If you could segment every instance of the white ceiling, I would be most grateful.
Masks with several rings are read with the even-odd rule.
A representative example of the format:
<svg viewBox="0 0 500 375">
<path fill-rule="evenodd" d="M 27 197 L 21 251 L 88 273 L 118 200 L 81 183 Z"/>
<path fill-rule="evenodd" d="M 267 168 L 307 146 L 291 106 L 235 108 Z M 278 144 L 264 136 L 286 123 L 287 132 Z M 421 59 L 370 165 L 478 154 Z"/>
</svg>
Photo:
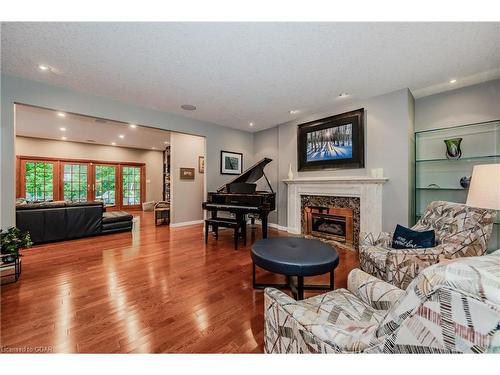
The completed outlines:
<svg viewBox="0 0 500 375">
<path fill-rule="evenodd" d="M 61 137 L 66 137 L 66 141 L 70 141 L 111 146 L 113 141 L 116 147 L 127 147 L 151 150 L 163 150 L 170 141 L 170 132 L 163 130 L 139 126 L 132 128 L 127 124 L 108 120 L 97 119 L 83 115 L 66 113 L 64 117 L 60 117 L 57 111 L 24 105 L 16 105 L 16 135 L 63 141 Z M 60 130 L 65 127 L 65 131 Z M 120 139 L 120 135 L 125 136 Z"/>
<path fill-rule="evenodd" d="M 500 23 L 9 23 L 2 25 L 2 72 L 122 100 L 144 106 L 250 131 L 260 130 L 288 121 L 302 114 L 290 115 L 287 111 L 295 109 L 308 113 L 332 105 L 342 91 L 352 95 L 351 99 L 361 99 L 409 87 L 416 96 L 426 95 L 494 78 L 500 77 Z M 195 104 L 197 111 L 187 112 L 180 109 L 181 104 Z M 36 68 L 41 62 L 54 68 L 52 72 L 43 72 Z M 448 83 L 451 78 L 457 78 L 455 86 Z M 251 129 L 248 122 L 256 125 Z"/>
</svg>

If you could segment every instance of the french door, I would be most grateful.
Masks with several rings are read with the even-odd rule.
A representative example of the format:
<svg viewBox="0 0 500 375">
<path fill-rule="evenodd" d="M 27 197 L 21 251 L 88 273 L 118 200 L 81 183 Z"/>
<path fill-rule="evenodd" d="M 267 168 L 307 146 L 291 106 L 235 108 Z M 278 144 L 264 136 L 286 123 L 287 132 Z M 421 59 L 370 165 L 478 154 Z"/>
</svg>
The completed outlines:
<svg viewBox="0 0 500 375">
<path fill-rule="evenodd" d="M 93 166 L 93 200 L 103 201 L 106 206 L 112 209 L 117 207 L 117 196 L 119 195 L 117 191 L 117 175 L 118 165 L 108 165 L 110 164 L 102 165 L 97 164 Z"/>
<path fill-rule="evenodd" d="M 18 174 L 17 197 L 23 197 L 30 201 L 39 201 L 62 200 L 81 202 L 89 200 L 103 201 L 108 210 L 131 209 L 139 209 L 145 198 L 145 164 L 127 164 L 93 161 L 73 160 L 65 159 L 55 160 L 40 158 L 19 157 Z"/>
</svg>

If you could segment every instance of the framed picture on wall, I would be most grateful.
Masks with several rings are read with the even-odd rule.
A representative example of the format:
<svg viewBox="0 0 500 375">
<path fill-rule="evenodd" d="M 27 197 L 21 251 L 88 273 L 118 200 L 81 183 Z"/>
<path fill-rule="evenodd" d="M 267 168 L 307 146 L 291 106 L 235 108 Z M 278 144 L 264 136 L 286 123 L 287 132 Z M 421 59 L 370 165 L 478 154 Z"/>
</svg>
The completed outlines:
<svg viewBox="0 0 500 375">
<path fill-rule="evenodd" d="M 234 175 L 238 175 L 242 173 L 242 169 L 243 155 L 242 153 L 226 151 L 222 150 L 221 152 L 220 169 L 220 174 Z"/>
<path fill-rule="evenodd" d="M 298 171 L 314 170 L 332 168 L 364 168 L 364 108 L 353 111 L 306 123 L 299 125 L 297 134 L 298 160 Z"/>
<path fill-rule="evenodd" d="M 205 161 L 204 156 L 199 156 L 198 159 L 198 172 L 200 173 L 204 173 L 205 165 Z"/>
<path fill-rule="evenodd" d="M 180 168 L 180 179 L 195 179 L 195 168 Z"/>
</svg>

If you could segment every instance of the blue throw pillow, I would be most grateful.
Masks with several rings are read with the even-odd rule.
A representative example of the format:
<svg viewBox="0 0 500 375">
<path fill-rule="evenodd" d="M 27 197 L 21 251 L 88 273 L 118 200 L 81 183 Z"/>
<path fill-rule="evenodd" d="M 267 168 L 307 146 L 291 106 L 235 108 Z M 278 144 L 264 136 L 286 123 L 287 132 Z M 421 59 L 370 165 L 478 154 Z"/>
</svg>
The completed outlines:
<svg viewBox="0 0 500 375">
<path fill-rule="evenodd" d="M 434 247 L 436 243 L 435 238 L 435 234 L 434 230 L 422 231 L 416 231 L 405 227 L 398 224 L 394 233 L 392 243 L 392 248 L 397 249 L 427 248 Z"/>
</svg>

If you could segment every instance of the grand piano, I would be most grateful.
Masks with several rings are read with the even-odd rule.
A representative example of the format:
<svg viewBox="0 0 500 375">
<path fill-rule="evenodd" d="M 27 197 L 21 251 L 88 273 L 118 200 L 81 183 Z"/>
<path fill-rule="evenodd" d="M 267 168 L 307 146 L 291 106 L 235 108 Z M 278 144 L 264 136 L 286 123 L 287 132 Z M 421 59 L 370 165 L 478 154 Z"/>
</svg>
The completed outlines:
<svg viewBox="0 0 500 375">
<path fill-rule="evenodd" d="M 216 218 L 219 211 L 228 212 L 234 214 L 237 220 L 244 220 L 247 214 L 253 214 L 252 217 L 256 216 L 260 218 L 262 223 L 262 234 L 263 238 L 267 238 L 268 214 L 276 209 L 276 195 L 267 177 L 264 172 L 264 167 L 272 161 L 272 159 L 264 158 L 237 177 L 222 186 L 215 192 L 208 192 L 207 197 L 207 201 L 202 204 L 203 209 L 211 212 L 212 218 Z M 256 182 L 262 178 L 264 177 L 269 187 L 270 191 L 256 191 Z"/>
</svg>

